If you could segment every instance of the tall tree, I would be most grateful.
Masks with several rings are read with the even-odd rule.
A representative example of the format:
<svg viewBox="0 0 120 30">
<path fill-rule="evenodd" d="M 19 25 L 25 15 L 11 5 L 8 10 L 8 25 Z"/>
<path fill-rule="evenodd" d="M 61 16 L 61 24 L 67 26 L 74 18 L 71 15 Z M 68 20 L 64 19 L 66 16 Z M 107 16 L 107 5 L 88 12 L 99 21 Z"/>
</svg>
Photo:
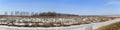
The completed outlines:
<svg viewBox="0 0 120 30">
<path fill-rule="evenodd" d="M 15 11 L 15 15 L 19 15 L 20 14 L 19 11 Z"/>
<path fill-rule="evenodd" d="M 9 13 L 5 12 L 5 16 L 6 15 Z"/>
<path fill-rule="evenodd" d="M 13 12 L 11 12 L 11 17 L 13 14 Z"/>
<path fill-rule="evenodd" d="M 29 14 L 29 12 L 26 12 L 27 17 Z"/>
<path fill-rule="evenodd" d="M 34 15 L 34 12 L 31 12 L 31 15 Z"/>
</svg>

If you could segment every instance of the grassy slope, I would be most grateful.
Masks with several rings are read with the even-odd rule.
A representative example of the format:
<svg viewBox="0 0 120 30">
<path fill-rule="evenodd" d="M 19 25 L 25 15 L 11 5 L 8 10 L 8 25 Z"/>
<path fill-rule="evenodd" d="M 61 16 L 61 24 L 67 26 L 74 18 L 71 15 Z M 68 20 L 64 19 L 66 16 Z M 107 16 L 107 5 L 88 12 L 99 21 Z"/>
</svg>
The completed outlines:
<svg viewBox="0 0 120 30">
<path fill-rule="evenodd" d="M 95 30 L 120 30 L 120 22 L 118 22 L 108 25 L 101 27 Z"/>
</svg>

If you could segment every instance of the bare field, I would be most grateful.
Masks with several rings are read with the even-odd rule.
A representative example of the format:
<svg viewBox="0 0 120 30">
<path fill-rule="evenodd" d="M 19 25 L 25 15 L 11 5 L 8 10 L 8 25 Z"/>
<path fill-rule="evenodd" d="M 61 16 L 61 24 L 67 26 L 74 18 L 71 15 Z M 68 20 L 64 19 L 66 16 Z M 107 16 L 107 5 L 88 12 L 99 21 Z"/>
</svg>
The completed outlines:
<svg viewBox="0 0 120 30">
<path fill-rule="evenodd" d="M 95 30 L 120 30 L 120 22 L 115 22 L 117 23 L 111 23 L 113 24 L 103 26 Z"/>
<path fill-rule="evenodd" d="M 23 27 L 57 27 L 66 26 L 77 25 L 86 24 L 95 23 L 104 22 L 110 20 L 115 19 L 115 17 L 108 17 L 94 16 L 47 16 L 33 17 L 22 17 L 18 16 L 20 17 L 13 16 L 15 17 L 9 16 L 7 17 L 2 17 L 0 18 L 1 24 L 2 25 L 14 26 Z"/>
</svg>

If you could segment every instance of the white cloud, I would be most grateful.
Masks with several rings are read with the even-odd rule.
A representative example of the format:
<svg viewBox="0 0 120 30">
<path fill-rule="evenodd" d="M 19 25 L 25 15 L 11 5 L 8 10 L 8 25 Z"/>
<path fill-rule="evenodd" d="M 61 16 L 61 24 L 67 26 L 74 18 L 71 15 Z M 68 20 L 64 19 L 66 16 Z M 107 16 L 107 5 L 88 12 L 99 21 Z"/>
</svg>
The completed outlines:
<svg viewBox="0 0 120 30">
<path fill-rule="evenodd" d="M 120 0 L 108 0 L 108 3 L 106 4 L 113 5 L 120 5 Z"/>
<path fill-rule="evenodd" d="M 113 2 L 108 2 L 108 4 L 119 5 L 120 5 L 120 1 L 111 1 Z"/>
</svg>

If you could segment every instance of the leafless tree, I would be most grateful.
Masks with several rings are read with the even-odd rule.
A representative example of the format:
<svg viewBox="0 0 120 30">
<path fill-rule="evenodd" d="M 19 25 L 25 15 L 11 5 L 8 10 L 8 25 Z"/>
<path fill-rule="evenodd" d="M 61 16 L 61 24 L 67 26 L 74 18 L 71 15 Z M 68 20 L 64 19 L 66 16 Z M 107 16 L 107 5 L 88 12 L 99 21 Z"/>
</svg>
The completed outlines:
<svg viewBox="0 0 120 30">
<path fill-rule="evenodd" d="M 37 11 L 34 15 L 39 15 Z"/>
<path fill-rule="evenodd" d="M 23 16 L 24 14 L 24 12 L 20 12 L 20 16 Z"/>
<path fill-rule="evenodd" d="M 15 15 L 19 15 L 21 13 L 19 11 L 15 11 Z"/>
<path fill-rule="evenodd" d="M 31 12 L 31 15 L 34 15 L 34 12 Z"/>
<path fill-rule="evenodd" d="M 25 16 L 28 16 L 29 13 L 27 12 L 25 12 Z"/>
<path fill-rule="evenodd" d="M 20 12 L 20 16 L 25 16 L 27 13 L 28 12 Z"/>
<path fill-rule="evenodd" d="M 6 15 L 9 13 L 5 12 L 5 16 Z"/>
<path fill-rule="evenodd" d="M 13 14 L 13 12 L 11 12 L 11 17 Z"/>
</svg>

